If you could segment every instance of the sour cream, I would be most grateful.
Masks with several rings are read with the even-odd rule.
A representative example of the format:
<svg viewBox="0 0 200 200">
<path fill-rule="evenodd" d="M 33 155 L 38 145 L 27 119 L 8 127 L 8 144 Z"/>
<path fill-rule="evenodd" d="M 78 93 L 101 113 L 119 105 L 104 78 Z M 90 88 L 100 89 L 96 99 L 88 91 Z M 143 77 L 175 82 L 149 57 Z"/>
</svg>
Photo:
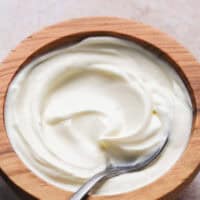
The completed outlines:
<svg viewBox="0 0 200 200">
<path fill-rule="evenodd" d="M 165 141 L 166 135 L 170 135 L 169 143 L 162 155 L 155 163 L 144 170 L 119 176 L 109 180 L 96 192 L 100 194 L 115 194 L 137 189 L 154 181 L 168 171 L 175 163 L 181 155 L 186 147 L 190 136 L 192 121 L 192 107 L 188 93 L 182 81 L 172 67 L 158 57 L 132 42 L 112 37 L 89 37 L 74 45 L 53 51 L 37 58 L 24 67 L 16 76 L 10 85 L 7 95 L 5 109 L 5 122 L 8 135 L 15 151 L 28 168 L 42 179 L 53 185 L 66 190 L 75 191 L 89 178 L 96 173 L 105 168 L 108 155 L 117 161 L 130 161 L 139 156 L 144 156 L 154 150 Z"/>
</svg>

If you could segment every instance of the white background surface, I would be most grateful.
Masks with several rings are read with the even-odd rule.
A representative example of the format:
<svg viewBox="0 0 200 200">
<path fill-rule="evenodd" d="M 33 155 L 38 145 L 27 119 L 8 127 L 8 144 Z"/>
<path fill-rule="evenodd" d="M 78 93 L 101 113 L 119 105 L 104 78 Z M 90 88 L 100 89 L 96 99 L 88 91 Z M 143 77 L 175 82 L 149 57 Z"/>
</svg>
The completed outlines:
<svg viewBox="0 0 200 200">
<path fill-rule="evenodd" d="M 0 61 L 4 58 L 10 50 L 14 48 L 19 42 L 29 35 L 45 26 L 58 22 L 72 18 L 87 16 L 115 16 L 128 18 L 144 22 L 144 23 L 152 25 L 169 34 L 191 51 L 196 58 L 200 61 L 200 0 L 116 0 L 0 0 Z M 200 200 L 200 174 L 187 189 L 183 192 L 178 200 Z M 18 199 L 13 196 L 0 178 L 0 200 L 13 200 Z"/>
</svg>

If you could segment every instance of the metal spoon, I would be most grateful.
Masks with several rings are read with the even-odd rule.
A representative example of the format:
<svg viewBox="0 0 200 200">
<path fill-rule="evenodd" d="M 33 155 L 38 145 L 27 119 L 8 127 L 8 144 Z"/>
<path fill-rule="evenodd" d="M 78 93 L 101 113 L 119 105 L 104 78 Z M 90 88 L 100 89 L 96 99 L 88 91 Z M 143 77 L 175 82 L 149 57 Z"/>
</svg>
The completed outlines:
<svg viewBox="0 0 200 200">
<path fill-rule="evenodd" d="M 152 163 L 160 154 L 168 143 L 168 137 L 167 135 L 165 142 L 155 151 L 144 157 L 140 157 L 130 163 L 114 163 L 110 162 L 110 163 L 106 168 L 106 169 L 102 171 L 95 175 L 91 178 L 84 184 L 82 185 L 78 191 L 74 193 L 70 199 L 71 200 L 81 200 L 88 195 L 88 193 L 92 190 L 108 179 L 122 174 L 140 170 L 146 167 Z"/>
</svg>

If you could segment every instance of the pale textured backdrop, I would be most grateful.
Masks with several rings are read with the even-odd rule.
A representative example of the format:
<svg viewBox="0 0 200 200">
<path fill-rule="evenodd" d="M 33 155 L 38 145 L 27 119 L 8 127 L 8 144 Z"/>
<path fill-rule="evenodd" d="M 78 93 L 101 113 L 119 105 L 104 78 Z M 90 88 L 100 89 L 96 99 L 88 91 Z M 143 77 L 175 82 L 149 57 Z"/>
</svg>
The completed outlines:
<svg viewBox="0 0 200 200">
<path fill-rule="evenodd" d="M 20 41 L 30 34 L 40 29 L 45 26 L 61 21 L 72 18 L 87 16 L 115 16 L 128 18 L 144 22 L 144 23 L 152 25 L 167 33 L 172 36 L 190 50 L 196 58 L 200 61 L 200 1 L 198 0 L 117 0 L 0 0 L 0 61 L 4 58 L 10 50 L 16 46 Z M 200 173 L 190 186 L 183 192 L 178 200 L 200 200 Z M 12 193 L 0 179 L 0 200 L 16 200 L 21 198 L 14 197 Z"/>
</svg>

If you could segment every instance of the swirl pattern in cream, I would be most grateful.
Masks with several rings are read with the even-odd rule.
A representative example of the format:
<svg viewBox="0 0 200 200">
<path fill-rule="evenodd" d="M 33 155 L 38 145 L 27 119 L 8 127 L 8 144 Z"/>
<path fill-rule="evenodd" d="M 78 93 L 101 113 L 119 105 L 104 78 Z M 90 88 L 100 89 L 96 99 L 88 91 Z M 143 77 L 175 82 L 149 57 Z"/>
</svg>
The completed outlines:
<svg viewBox="0 0 200 200">
<path fill-rule="evenodd" d="M 186 147 L 190 133 L 192 120 L 192 110 L 189 96 L 184 85 L 174 70 L 166 63 L 141 47 L 131 42 L 111 37 L 90 37 L 74 45 L 57 50 L 37 58 L 20 71 L 10 85 L 6 101 L 5 118 L 6 126 L 10 139 L 15 150 L 27 166 L 37 175 L 50 183 L 67 190 L 75 190 L 87 179 L 99 171 L 105 168 L 108 155 L 117 161 L 129 161 L 138 156 L 144 156 L 155 149 L 164 142 L 166 136 L 170 133 L 170 141 L 167 148 L 159 160 L 148 168 L 140 172 L 123 175 L 110 180 L 99 190 L 99 194 L 109 194 L 125 192 L 146 185 L 164 174 L 176 161 Z"/>
</svg>

